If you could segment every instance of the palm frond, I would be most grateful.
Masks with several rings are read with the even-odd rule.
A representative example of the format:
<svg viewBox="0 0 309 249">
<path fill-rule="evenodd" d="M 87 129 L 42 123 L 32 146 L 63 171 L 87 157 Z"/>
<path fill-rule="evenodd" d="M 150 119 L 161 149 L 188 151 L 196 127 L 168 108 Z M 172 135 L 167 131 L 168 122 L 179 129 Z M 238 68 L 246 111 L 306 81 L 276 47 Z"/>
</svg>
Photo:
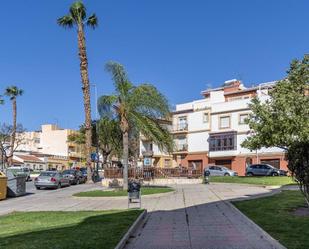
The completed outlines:
<svg viewBox="0 0 309 249">
<path fill-rule="evenodd" d="M 87 25 L 88 26 L 94 29 L 98 26 L 98 19 L 96 15 L 95 14 L 91 14 L 93 15 L 89 16 L 86 23 Z"/>
<path fill-rule="evenodd" d="M 152 117 L 145 116 L 137 112 L 131 112 L 130 115 L 130 123 L 134 123 L 134 124 L 139 131 L 147 138 L 151 140 L 156 144 L 158 145 L 159 149 L 163 151 L 172 152 L 174 147 L 173 139 L 170 133 L 167 128 L 162 125 L 158 119 L 150 118 Z"/>
<path fill-rule="evenodd" d="M 9 97 L 11 100 L 17 97 L 18 96 L 19 96 L 23 95 L 24 91 L 21 89 L 20 89 L 16 86 L 9 86 L 11 87 L 7 87 L 5 90 L 5 95 Z"/>
<path fill-rule="evenodd" d="M 86 8 L 82 2 L 83 1 L 76 1 L 71 5 L 70 10 L 69 10 L 72 17 L 75 21 L 77 23 L 81 23 L 85 20 L 86 16 Z"/>
<path fill-rule="evenodd" d="M 66 28 L 72 28 L 74 24 L 74 20 L 72 16 L 71 15 L 67 15 L 57 19 L 57 23 L 58 25 L 63 27 Z"/>
<path fill-rule="evenodd" d="M 123 66 L 123 65 L 120 64 L 116 62 L 111 61 L 106 64 L 106 70 L 112 74 L 113 81 L 116 88 L 116 91 L 120 93 L 120 97 L 122 98 L 126 98 L 126 95 L 127 97 L 129 91 L 133 88 L 133 86 L 129 80 L 126 72 Z"/>
<path fill-rule="evenodd" d="M 102 95 L 98 100 L 98 111 L 101 117 L 107 117 L 112 119 L 113 118 L 117 115 L 115 108 L 115 106 L 117 103 L 117 96 L 113 95 Z"/>
<path fill-rule="evenodd" d="M 152 85 L 148 84 L 143 84 L 139 86 L 134 88 L 130 97 L 130 102 L 131 108 L 144 115 L 151 117 L 155 119 L 160 119 L 164 118 L 164 119 L 168 118 L 170 112 L 169 111 L 169 107 L 168 102 L 164 95 L 161 94 L 157 89 L 157 88 Z"/>
</svg>

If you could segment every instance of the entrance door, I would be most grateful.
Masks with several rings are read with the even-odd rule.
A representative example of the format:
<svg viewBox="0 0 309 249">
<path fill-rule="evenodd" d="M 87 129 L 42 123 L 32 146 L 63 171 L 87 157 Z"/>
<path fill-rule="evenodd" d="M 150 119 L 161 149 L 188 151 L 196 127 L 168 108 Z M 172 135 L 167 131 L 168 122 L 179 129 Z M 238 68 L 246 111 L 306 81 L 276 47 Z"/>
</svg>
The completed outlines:
<svg viewBox="0 0 309 249">
<path fill-rule="evenodd" d="M 200 160 L 192 160 L 190 161 L 189 162 L 189 168 L 191 168 L 193 170 L 200 170 L 198 171 L 202 170 L 202 162 L 204 161 Z"/>
</svg>

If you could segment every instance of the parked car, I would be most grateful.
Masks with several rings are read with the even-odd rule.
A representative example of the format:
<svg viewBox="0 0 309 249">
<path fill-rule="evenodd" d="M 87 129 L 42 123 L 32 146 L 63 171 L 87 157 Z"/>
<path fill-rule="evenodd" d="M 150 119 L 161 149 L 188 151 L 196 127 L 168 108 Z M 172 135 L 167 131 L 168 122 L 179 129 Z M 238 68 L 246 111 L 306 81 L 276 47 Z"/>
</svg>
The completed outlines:
<svg viewBox="0 0 309 249">
<path fill-rule="evenodd" d="M 87 168 L 80 168 L 80 170 L 85 178 L 86 182 L 87 180 Z"/>
<path fill-rule="evenodd" d="M 209 165 L 203 170 L 208 171 L 209 171 L 211 177 L 212 176 L 238 176 L 238 174 L 237 172 L 227 168 L 223 166 L 217 165 Z"/>
<path fill-rule="evenodd" d="M 64 176 L 68 178 L 70 180 L 70 184 L 74 184 L 74 185 L 78 184 L 87 182 L 86 181 L 86 178 L 82 173 L 80 170 L 75 169 L 71 169 L 69 170 L 65 170 L 62 172 Z"/>
<path fill-rule="evenodd" d="M 249 166 L 248 166 L 246 170 L 246 176 L 282 176 L 287 175 L 287 171 L 281 170 L 274 167 L 270 165 L 266 164 L 253 164 Z"/>
<path fill-rule="evenodd" d="M 70 182 L 68 178 L 63 176 L 63 174 L 59 172 L 51 171 L 42 171 L 39 176 L 35 178 L 34 183 L 36 189 L 47 188 L 60 188 L 64 186 L 70 186 Z"/>
</svg>

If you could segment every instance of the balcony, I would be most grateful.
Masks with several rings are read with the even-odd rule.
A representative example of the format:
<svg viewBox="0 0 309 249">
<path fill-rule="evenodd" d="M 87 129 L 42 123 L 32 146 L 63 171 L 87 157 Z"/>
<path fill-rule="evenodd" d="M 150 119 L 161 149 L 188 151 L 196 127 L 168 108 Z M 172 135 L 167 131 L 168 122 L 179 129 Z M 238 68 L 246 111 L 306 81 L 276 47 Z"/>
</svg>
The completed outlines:
<svg viewBox="0 0 309 249">
<path fill-rule="evenodd" d="M 179 154 L 188 153 L 188 144 L 178 144 L 175 149 L 174 154 Z"/>
<path fill-rule="evenodd" d="M 188 132 L 188 124 L 186 123 L 181 123 L 173 126 L 173 131 L 171 132 L 176 133 L 184 133 Z"/>
</svg>

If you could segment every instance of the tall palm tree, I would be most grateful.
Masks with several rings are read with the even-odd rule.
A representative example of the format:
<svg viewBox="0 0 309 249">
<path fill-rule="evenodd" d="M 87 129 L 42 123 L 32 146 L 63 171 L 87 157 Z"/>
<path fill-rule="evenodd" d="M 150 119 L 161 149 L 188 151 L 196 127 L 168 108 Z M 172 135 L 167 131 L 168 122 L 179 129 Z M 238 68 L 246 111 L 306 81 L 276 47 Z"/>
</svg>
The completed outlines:
<svg viewBox="0 0 309 249">
<path fill-rule="evenodd" d="M 92 182 L 91 157 L 91 152 L 92 148 L 91 143 L 92 134 L 91 123 L 91 115 L 90 92 L 90 86 L 88 74 L 88 63 L 86 49 L 86 45 L 84 31 L 85 25 L 90 27 L 94 29 L 98 24 L 98 20 L 95 14 L 91 14 L 88 18 L 86 14 L 86 9 L 84 5 L 81 1 L 77 1 L 71 5 L 68 15 L 62 17 L 57 20 L 58 25 L 67 28 L 71 28 L 75 27 L 77 29 L 78 39 L 78 43 L 80 63 L 80 71 L 82 83 L 83 98 L 84 102 L 85 123 L 86 145 L 86 153 L 88 182 Z"/>
<path fill-rule="evenodd" d="M 5 95 L 9 97 L 12 102 L 13 116 L 13 124 L 11 138 L 10 150 L 9 159 L 9 165 L 12 165 L 15 142 L 16 135 L 17 119 L 17 103 L 16 99 L 17 97 L 22 95 L 23 94 L 23 90 L 15 86 L 10 86 L 12 87 L 7 87 L 5 91 Z"/>
<path fill-rule="evenodd" d="M 101 96 L 98 101 L 98 107 L 100 115 L 103 116 L 118 118 L 119 123 L 123 139 L 123 177 L 124 181 L 123 188 L 128 189 L 128 179 L 129 131 L 133 129 L 138 131 L 151 140 L 158 144 L 161 149 L 165 149 L 172 152 L 173 142 L 172 138 L 167 129 L 161 126 L 159 120 L 160 119 L 169 118 L 169 106 L 166 98 L 151 84 L 143 84 L 135 87 L 129 80 L 123 66 L 115 62 L 111 62 L 106 65 L 107 71 L 111 73 L 115 87 L 115 94 Z"/>
</svg>

